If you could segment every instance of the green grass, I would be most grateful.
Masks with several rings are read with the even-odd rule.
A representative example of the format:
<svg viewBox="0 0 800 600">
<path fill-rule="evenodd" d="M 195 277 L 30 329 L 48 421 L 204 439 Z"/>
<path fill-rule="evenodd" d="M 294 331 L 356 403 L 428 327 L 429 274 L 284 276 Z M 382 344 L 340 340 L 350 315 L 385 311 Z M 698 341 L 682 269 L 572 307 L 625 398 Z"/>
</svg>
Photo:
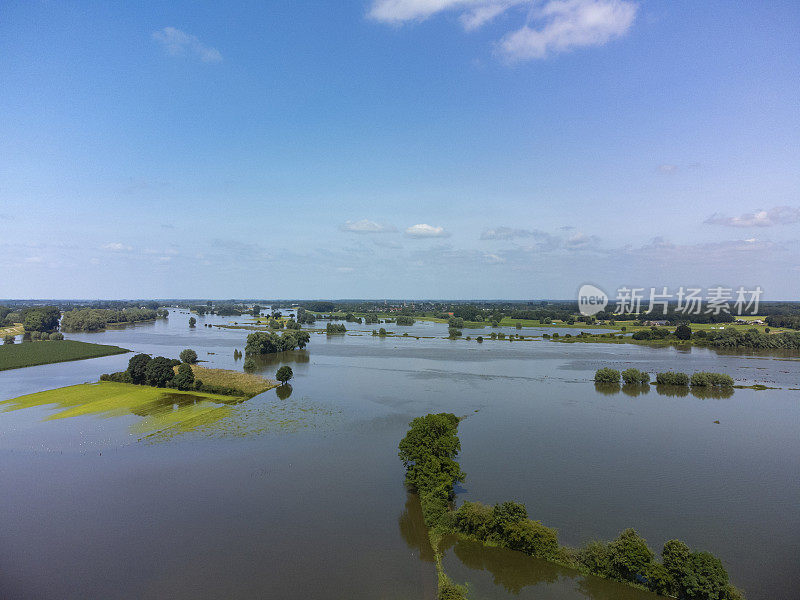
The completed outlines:
<svg viewBox="0 0 800 600">
<path fill-rule="evenodd" d="M 102 418 L 129 417 L 133 415 L 139 417 L 130 427 L 131 434 L 139 436 L 139 441 L 156 442 L 167 441 L 183 434 L 193 433 L 193 435 L 242 437 L 280 431 L 291 432 L 306 428 L 325 426 L 338 412 L 303 398 L 283 400 L 268 399 L 260 402 L 237 397 L 193 391 L 184 392 L 171 389 L 104 381 L 39 392 L 0 402 L 0 413 L 35 407 L 47 407 L 52 409 L 45 421 L 82 416 L 94 416 Z"/>
<path fill-rule="evenodd" d="M 96 344 L 70 340 L 26 342 L 17 344 L 0 346 L 0 371 L 5 370 L 67 361 L 80 360 L 130 352 L 130 351 L 116 346 Z"/>
<path fill-rule="evenodd" d="M 53 405 L 56 411 L 44 420 L 49 420 L 88 415 L 115 417 L 133 414 L 143 418 L 133 429 L 135 433 L 150 434 L 172 429 L 187 431 L 216 422 L 229 414 L 231 409 L 229 405 L 241 402 L 243 398 L 196 392 L 181 392 L 176 390 L 105 381 L 92 384 L 82 384 L 31 394 L 0 402 L 0 409 L 4 412 L 39 406 Z"/>
</svg>

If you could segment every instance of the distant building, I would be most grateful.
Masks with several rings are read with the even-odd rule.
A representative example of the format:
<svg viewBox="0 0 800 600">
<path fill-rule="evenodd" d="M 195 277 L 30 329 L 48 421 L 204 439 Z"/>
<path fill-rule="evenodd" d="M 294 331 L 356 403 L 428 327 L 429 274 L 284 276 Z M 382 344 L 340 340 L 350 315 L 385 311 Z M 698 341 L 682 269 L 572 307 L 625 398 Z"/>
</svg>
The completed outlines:
<svg viewBox="0 0 800 600">
<path fill-rule="evenodd" d="M 643 324 L 645 326 L 664 326 L 668 324 L 668 321 L 664 320 L 653 320 L 649 321 L 644 321 Z"/>
</svg>

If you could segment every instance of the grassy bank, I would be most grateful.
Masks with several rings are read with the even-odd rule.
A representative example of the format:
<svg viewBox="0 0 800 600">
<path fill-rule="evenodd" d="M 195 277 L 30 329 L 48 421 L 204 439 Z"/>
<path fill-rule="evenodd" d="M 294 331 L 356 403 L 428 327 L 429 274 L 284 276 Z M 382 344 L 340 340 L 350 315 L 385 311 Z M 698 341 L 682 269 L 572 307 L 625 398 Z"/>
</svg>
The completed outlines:
<svg viewBox="0 0 800 600">
<path fill-rule="evenodd" d="M 130 352 L 128 350 L 115 346 L 89 343 L 71 340 L 55 340 L 49 341 L 29 342 L 0 346 L 0 370 L 12 369 L 61 362 L 87 359 Z"/>
<path fill-rule="evenodd" d="M 203 367 L 195 364 L 191 367 L 196 379 L 202 380 L 204 384 L 229 388 L 234 388 L 245 392 L 248 397 L 251 397 L 278 386 L 277 382 L 266 379 L 258 375 L 237 371 L 222 369 L 215 369 Z"/>
<path fill-rule="evenodd" d="M 0 328 L 0 337 L 4 337 L 10 335 L 22 335 L 24 332 L 24 328 L 22 323 L 14 323 L 13 325 Z"/>
</svg>

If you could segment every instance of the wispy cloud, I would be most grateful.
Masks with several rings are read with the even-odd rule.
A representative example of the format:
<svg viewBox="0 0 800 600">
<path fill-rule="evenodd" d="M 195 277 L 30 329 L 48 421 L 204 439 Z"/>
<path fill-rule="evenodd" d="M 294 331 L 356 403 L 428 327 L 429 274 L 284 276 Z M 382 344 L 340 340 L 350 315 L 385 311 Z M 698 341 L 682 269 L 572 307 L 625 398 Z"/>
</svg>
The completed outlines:
<svg viewBox="0 0 800 600">
<path fill-rule="evenodd" d="M 174 56 L 192 55 L 207 63 L 218 63 L 222 61 L 222 56 L 218 49 L 203 44 L 196 36 L 187 33 L 173 27 L 165 27 L 152 33 L 153 39 L 162 45 L 167 53 Z"/>
<path fill-rule="evenodd" d="M 450 233 L 440 226 L 434 226 L 427 224 L 418 224 L 408 227 L 405 231 L 405 235 L 412 238 L 442 238 L 449 237 Z"/>
<path fill-rule="evenodd" d="M 396 232 L 396 228 L 391 225 L 382 224 L 366 219 L 362 219 L 357 221 L 348 221 L 340 226 L 340 231 L 362 234 L 383 233 Z"/>
<path fill-rule="evenodd" d="M 368 13 L 369 17 L 378 21 L 398 25 L 413 21 L 421 21 L 443 12 L 458 12 L 460 21 L 465 30 L 470 31 L 479 28 L 500 15 L 514 9 L 519 9 L 521 19 L 526 19 L 523 26 L 505 35 L 497 44 L 497 53 L 504 59 L 510 62 L 542 58 L 581 47 L 602 45 L 627 33 L 634 21 L 638 6 L 635 2 L 628 0 L 374 0 Z"/>
<path fill-rule="evenodd" d="M 541 231 L 518 228 L 513 228 L 502 226 L 496 228 L 485 230 L 480 237 L 481 240 L 510 240 L 520 238 L 539 238 L 543 239 L 549 237 L 549 234 Z"/>
<path fill-rule="evenodd" d="M 753 212 L 731 217 L 726 216 L 720 213 L 716 213 L 710 216 L 705 222 L 707 224 L 720 225 L 732 227 L 770 227 L 778 225 L 786 225 L 800 222 L 800 207 L 779 206 L 768 210 L 757 210 Z"/>
<path fill-rule="evenodd" d="M 120 242 L 111 242 L 103 245 L 102 249 L 113 252 L 129 252 L 133 250 L 131 246 L 124 244 Z"/>
<path fill-rule="evenodd" d="M 658 166 L 658 171 L 665 174 L 672 174 L 678 171 L 678 166 L 673 164 L 662 164 Z"/>
</svg>

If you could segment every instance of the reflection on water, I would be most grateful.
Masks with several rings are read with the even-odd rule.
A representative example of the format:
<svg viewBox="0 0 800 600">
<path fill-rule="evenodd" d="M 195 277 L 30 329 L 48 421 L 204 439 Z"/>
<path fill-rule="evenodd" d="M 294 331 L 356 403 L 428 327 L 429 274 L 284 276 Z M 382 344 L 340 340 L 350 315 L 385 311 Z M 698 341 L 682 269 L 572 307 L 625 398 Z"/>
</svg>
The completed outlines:
<svg viewBox="0 0 800 600">
<path fill-rule="evenodd" d="M 403 511 L 398 519 L 398 524 L 401 535 L 403 539 L 409 547 L 418 553 L 420 560 L 432 563 L 434 562 L 434 553 L 423 518 L 421 506 L 418 495 L 407 492 L 407 497 Z"/>
<path fill-rule="evenodd" d="M 281 400 L 287 400 L 291 395 L 293 390 L 290 384 L 286 383 L 279 386 L 275 387 L 277 397 Z"/>
<path fill-rule="evenodd" d="M 724 399 L 731 398 L 734 394 L 735 389 L 731 387 L 703 386 L 688 386 L 666 385 L 661 384 L 655 386 L 657 394 L 669 397 L 685 397 L 690 395 L 699 399 Z M 631 397 L 635 397 L 648 394 L 651 390 L 651 386 L 647 384 L 625 384 L 621 386 L 615 383 L 594 383 L 595 391 L 606 396 L 615 395 L 621 393 Z"/>
<path fill-rule="evenodd" d="M 523 588 L 544 583 L 555 583 L 561 577 L 575 577 L 577 572 L 547 561 L 530 557 L 522 553 L 507 549 L 487 546 L 482 543 L 452 535 L 443 541 L 443 550 L 447 551 L 451 549 L 463 565 L 474 571 L 486 571 L 491 574 L 495 585 L 500 586 L 510 593 L 519 594 Z"/>
</svg>

